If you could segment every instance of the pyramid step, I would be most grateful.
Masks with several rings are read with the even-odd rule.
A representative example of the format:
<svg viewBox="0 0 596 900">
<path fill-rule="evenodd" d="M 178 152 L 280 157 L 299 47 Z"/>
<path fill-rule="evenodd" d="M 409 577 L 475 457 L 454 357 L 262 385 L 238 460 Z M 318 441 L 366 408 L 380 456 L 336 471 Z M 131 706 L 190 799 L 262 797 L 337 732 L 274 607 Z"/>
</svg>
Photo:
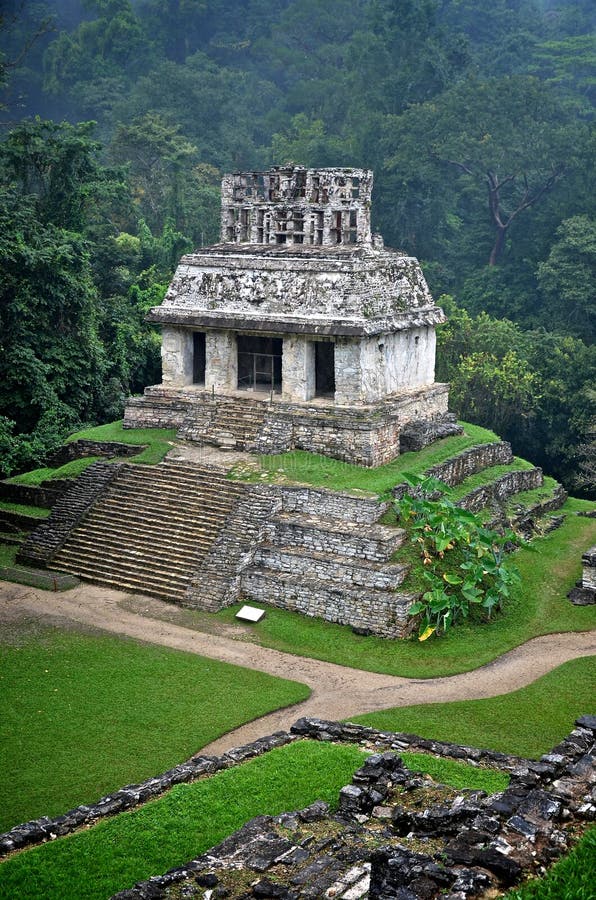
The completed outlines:
<svg viewBox="0 0 596 900">
<path fill-rule="evenodd" d="M 122 573 L 127 577 L 132 577 L 158 584 L 168 585 L 172 584 L 179 587 L 186 587 L 192 575 L 192 565 L 183 568 L 175 566 L 151 569 L 147 565 L 131 563 L 127 559 L 114 557 L 102 557 L 101 561 L 76 554 L 64 549 L 54 560 L 53 565 L 63 569 L 66 564 L 81 574 L 88 573 L 118 577 L 118 572 Z"/>
<path fill-rule="evenodd" d="M 243 492 L 241 491 L 228 492 L 220 488 L 210 488 L 206 489 L 200 486 L 184 489 L 172 484 L 167 488 L 151 484 L 143 485 L 127 482 L 116 482 L 106 494 L 106 496 L 124 495 L 146 499 L 155 497 L 158 502 L 170 502 L 181 499 L 191 503 L 200 501 L 218 503 L 231 503 Z"/>
<path fill-rule="evenodd" d="M 72 570 L 71 574 L 77 574 L 80 578 L 105 587 L 117 590 L 132 592 L 176 602 L 183 602 L 186 596 L 186 590 L 182 590 L 177 588 L 156 586 L 151 583 L 141 583 L 137 581 L 124 578 L 112 577 L 106 577 L 91 575 L 84 575 Z M 64 571 L 70 571 L 65 568 Z"/>
<path fill-rule="evenodd" d="M 179 551 L 156 550 L 151 546 L 134 546 L 118 544 L 109 544 L 75 539 L 59 551 L 60 554 L 75 555 L 79 558 L 92 561 L 101 557 L 102 560 L 107 559 L 129 560 L 133 563 L 151 567 L 158 566 L 169 566 L 193 565 L 195 560 L 204 557 L 206 550 L 211 546 L 209 542 Z"/>
<path fill-rule="evenodd" d="M 182 527 L 188 527 L 193 520 L 211 522 L 223 522 L 230 510 L 222 509 L 212 512 L 206 511 L 203 517 L 199 514 L 189 515 L 185 514 L 184 508 L 175 512 L 169 510 L 128 508 L 117 502 L 111 503 L 107 497 L 102 504 L 95 507 L 93 511 L 95 515 L 109 521 L 112 516 L 116 522 L 138 523 L 142 526 L 150 527 L 155 524 L 164 526 L 178 524 Z"/>
<path fill-rule="evenodd" d="M 344 558 L 319 552 L 310 552 L 294 547 L 279 547 L 269 544 L 261 544 L 254 557 L 253 565 L 269 575 L 299 575 L 307 579 L 314 579 L 327 584 L 339 583 L 360 588 L 388 590 L 393 590 L 403 583 L 409 570 L 407 565 L 395 563 L 382 563 L 359 559 Z"/>
<path fill-rule="evenodd" d="M 161 532 L 157 531 L 137 530 L 126 529 L 121 527 L 117 529 L 94 522 L 80 525 L 72 534 L 71 541 L 82 541 L 95 546 L 104 545 L 129 546 L 136 549 L 151 548 L 162 548 L 169 551 L 179 549 L 190 552 L 194 547 L 204 545 L 220 532 L 220 528 L 214 527 L 206 527 L 178 534 L 165 530 Z"/>
</svg>

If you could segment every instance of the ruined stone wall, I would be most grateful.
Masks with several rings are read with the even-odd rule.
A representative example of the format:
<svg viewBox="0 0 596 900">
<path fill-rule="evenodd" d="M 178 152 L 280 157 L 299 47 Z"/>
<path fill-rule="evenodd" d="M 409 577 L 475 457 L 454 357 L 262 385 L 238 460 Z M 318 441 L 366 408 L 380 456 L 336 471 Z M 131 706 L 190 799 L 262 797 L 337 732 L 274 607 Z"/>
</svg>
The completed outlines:
<svg viewBox="0 0 596 900">
<path fill-rule="evenodd" d="M 282 731 L 216 757 L 197 756 L 143 783 L 122 788 L 92 805 L 79 807 L 62 816 L 25 822 L 0 837 L 0 855 L 67 834 L 100 818 L 138 805 L 179 783 L 190 782 L 302 738 L 358 743 L 369 756 L 340 793 L 337 814 L 331 814 L 327 804 L 319 800 L 303 810 L 256 818 L 200 856 L 115 895 L 120 900 L 163 900 L 174 895 L 200 899 L 208 896 L 245 897 L 249 896 L 282 899 L 335 897 L 339 900 L 432 900 L 496 896 L 528 877 L 539 875 L 569 849 L 596 814 L 594 799 L 596 717 L 587 715 L 577 720 L 571 734 L 537 761 L 400 733 L 383 732 L 363 726 L 312 719 L 299 719 L 288 733 Z M 398 754 L 406 749 L 498 768 L 511 776 L 507 789 L 487 797 L 483 792 L 451 789 L 407 768 Z"/>
<path fill-rule="evenodd" d="M 110 459 L 118 457 L 132 457 L 142 452 L 147 446 L 146 444 L 140 445 L 134 445 L 113 441 L 105 441 L 86 439 L 79 439 L 63 445 L 49 457 L 46 463 L 49 467 L 59 467 L 73 460 L 88 457 L 97 456 Z"/>
<path fill-rule="evenodd" d="M 543 483 L 543 477 L 541 468 L 534 468 L 527 470 L 522 470 L 509 472 L 489 484 L 483 485 L 472 491 L 457 504 L 472 512 L 477 512 L 492 504 L 500 505 L 513 495 L 526 490 L 530 490 L 540 487 Z"/>
<path fill-rule="evenodd" d="M 387 502 L 381 502 L 375 497 L 358 497 L 347 494 L 308 487 L 296 486 L 272 487 L 274 491 L 279 492 L 282 512 L 303 514 L 310 516 L 320 516 L 330 519 L 335 519 L 356 524 L 366 525 L 375 523 L 378 519 L 391 505 Z"/>
<path fill-rule="evenodd" d="M 412 630 L 412 621 L 407 614 L 414 600 L 413 595 L 387 591 L 373 591 L 369 589 L 347 588 L 340 581 L 345 572 L 338 565 L 334 586 L 328 586 L 319 578 L 314 589 L 302 576 L 295 575 L 284 577 L 279 574 L 273 576 L 252 570 L 242 575 L 241 592 L 252 601 L 316 617 L 388 638 L 403 638 Z"/>
<path fill-rule="evenodd" d="M 268 454 L 300 449 L 364 466 L 377 466 L 390 461 L 400 454 L 400 432 L 410 422 L 419 420 L 428 425 L 421 447 L 435 439 L 441 423 L 447 414 L 448 385 L 436 384 L 422 390 L 406 391 L 390 399 L 375 409 L 316 405 L 308 406 L 274 400 L 272 404 L 249 397 L 238 399 L 238 403 L 257 404 L 264 408 L 264 421 L 251 448 L 252 452 Z M 123 427 L 176 427 L 189 426 L 184 435 L 192 433 L 193 439 L 218 444 L 210 436 L 218 402 L 230 403 L 230 398 L 213 396 L 201 388 L 173 391 L 158 385 L 146 389 L 143 398 L 132 398 L 127 402 Z M 447 434 L 457 433 L 450 422 Z"/>
</svg>

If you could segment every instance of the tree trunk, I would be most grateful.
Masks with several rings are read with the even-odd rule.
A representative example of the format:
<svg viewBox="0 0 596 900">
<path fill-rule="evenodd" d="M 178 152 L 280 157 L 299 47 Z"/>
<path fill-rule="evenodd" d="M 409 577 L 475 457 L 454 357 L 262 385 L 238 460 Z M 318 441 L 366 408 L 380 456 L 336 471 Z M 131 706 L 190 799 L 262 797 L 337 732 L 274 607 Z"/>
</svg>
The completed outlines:
<svg viewBox="0 0 596 900">
<path fill-rule="evenodd" d="M 490 254 L 489 265 L 493 266 L 497 265 L 504 249 L 507 227 L 501 225 L 497 225 L 497 232 L 493 246 Z"/>
</svg>

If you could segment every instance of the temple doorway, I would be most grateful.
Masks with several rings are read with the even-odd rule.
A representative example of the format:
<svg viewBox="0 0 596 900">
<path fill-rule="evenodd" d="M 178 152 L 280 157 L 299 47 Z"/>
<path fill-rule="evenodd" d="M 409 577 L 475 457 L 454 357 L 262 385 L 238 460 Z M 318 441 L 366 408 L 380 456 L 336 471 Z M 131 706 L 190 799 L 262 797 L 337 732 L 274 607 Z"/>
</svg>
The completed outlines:
<svg viewBox="0 0 596 900">
<path fill-rule="evenodd" d="M 335 356 L 334 352 L 335 346 L 333 342 L 327 341 L 317 341 L 315 344 L 315 396 L 320 397 L 333 397 L 335 393 Z"/>
<path fill-rule="evenodd" d="M 282 352 L 283 342 L 281 338 L 253 336 L 249 335 L 237 335 L 238 355 L 238 388 L 251 391 L 277 392 L 281 391 L 282 377 Z"/>
<path fill-rule="evenodd" d="M 206 358 L 205 332 L 193 332 L 193 384 L 205 385 Z"/>
</svg>

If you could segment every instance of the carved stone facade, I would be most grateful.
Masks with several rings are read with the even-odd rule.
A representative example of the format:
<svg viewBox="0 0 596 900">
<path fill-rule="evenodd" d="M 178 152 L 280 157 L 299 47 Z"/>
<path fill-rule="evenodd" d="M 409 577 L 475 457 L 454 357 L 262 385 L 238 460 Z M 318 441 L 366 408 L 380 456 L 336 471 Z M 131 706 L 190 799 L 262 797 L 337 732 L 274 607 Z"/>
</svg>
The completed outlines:
<svg viewBox="0 0 596 900">
<path fill-rule="evenodd" d="M 247 398 L 267 406 L 269 431 L 285 435 L 281 447 L 274 440 L 271 452 L 299 447 L 294 429 L 285 426 L 295 418 L 310 420 L 308 444 L 332 456 L 373 466 L 399 454 L 399 434 L 404 425 L 419 421 L 440 423 L 447 412 L 447 386 L 435 384 L 435 327 L 445 320 L 442 310 L 435 305 L 416 259 L 384 248 L 381 238 L 370 233 L 370 204 L 373 176 L 369 170 L 283 167 L 260 173 L 239 173 L 223 177 L 221 243 L 182 258 L 162 305 L 151 310 L 148 319 L 162 325 L 162 385 L 147 389 L 144 397 L 128 401 L 124 426 L 151 426 L 165 421 L 185 429 L 185 438 L 202 439 L 191 424 L 204 418 L 200 407 L 219 398 Z M 324 414 L 332 411 L 363 412 L 374 428 L 385 431 L 378 450 L 365 454 L 349 429 L 339 437 L 327 434 Z M 375 425 L 375 412 L 391 410 L 391 447 L 386 447 L 387 414 Z M 234 436 L 233 422 L 228 430 Z"/>
</svg>

